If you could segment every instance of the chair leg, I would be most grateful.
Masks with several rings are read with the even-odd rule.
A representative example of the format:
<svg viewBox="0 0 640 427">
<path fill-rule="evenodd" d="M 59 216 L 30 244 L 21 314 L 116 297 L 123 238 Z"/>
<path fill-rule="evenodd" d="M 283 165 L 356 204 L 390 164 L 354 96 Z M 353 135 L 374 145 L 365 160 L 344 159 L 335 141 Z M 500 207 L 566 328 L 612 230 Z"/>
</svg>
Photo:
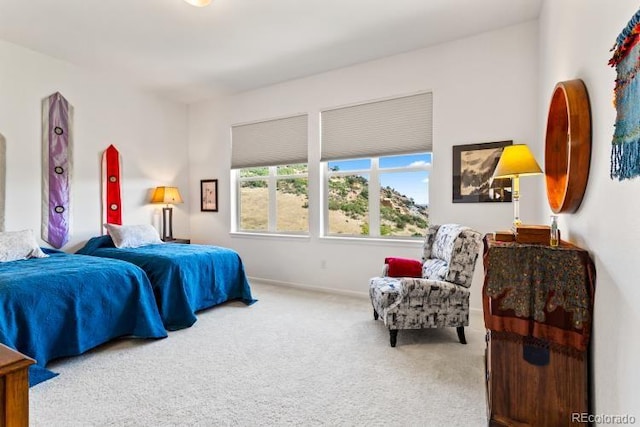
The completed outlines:
<svg viewBox="0 0 640 427">
<path fill-rule="evenodd" d="M 467 344 L 464 332 L 464 327 L 458 327 L 456 328 L 458 337 L 461 344 Z"/>
<path fill-rule="evenodd" d="M 375 311 L 375 307 L 373 310 L 373 314 L 374 320 L 378 320 L 379 315 L 378 314 L 376 310 Z"/>
<path fill-rule="evenodd" d="M 391 347 L 395 347 L 396 345 L 398 331 L 397 329 L 395 330 L 389 330 L 390 334 L 390 343 Z"/>
</svg>

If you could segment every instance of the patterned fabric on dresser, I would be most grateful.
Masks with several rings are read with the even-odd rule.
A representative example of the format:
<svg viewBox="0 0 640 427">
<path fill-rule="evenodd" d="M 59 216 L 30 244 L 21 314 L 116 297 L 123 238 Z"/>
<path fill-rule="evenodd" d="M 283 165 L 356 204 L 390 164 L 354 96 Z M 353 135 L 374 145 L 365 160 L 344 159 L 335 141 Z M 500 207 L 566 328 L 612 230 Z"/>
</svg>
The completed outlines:
<svg viewBox="0 0 640 427">
<path fill-rule="evenodd" d="M 469 289 L 446 282 L 426 279 L 377 277 L 370 280 L 370 295 L 374 308 L 389 329 L 417 329 L 435 327 L 448 327 L 469 326 Z"/>
<path fill-rule="evenodd" d="M 436 327 L 457 327 L 468 326 L 469 318 L 469 298 L 472 279 L 480 247 L 481 237 L 480 233 L 458 224 L 447 224 L 440 226 L 436 225 L 430 226 L 427 232 L 423 249 L 423 259 L 422 278 L 403 278 L 375 277 L 370 280 L 370 295 L 373 308 L 390 330 Z"/>
</svg>

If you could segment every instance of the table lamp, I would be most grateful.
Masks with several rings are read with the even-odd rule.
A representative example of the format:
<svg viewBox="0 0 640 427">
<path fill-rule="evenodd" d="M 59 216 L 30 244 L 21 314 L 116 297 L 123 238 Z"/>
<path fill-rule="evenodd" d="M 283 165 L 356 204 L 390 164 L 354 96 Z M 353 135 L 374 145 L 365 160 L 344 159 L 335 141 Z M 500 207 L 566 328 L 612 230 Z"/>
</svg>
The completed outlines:
<svg viewBox="0 0 640 427">
<path fill-rule="evenodd" d="M 522 224 L 519 213 L 519 201 L 520 197 L 519 184 L 519 180 L 520 176 L 542 174 L 542 170 L 536 161 L 533 155 L 526 144 L 513 144 L 505 147 L 491 179 L 512 178 L 512 196 L 514 211 L 513 230 L 515 231 L 518 226 Z"/>
<path fill-rule="evenodd" d="M 179 204 L 184 203 L 177 187 L 169 187 L 161 186 L 156 188 L 152 197 L 151 203 L 162 203 L 167 205 L 161 209 L 163 209 L 162 224 L 163 232 L 162 241 L 169 241 L 174 240 L 172 230 L 172 208 L 171 204 Z"/>
</svg>

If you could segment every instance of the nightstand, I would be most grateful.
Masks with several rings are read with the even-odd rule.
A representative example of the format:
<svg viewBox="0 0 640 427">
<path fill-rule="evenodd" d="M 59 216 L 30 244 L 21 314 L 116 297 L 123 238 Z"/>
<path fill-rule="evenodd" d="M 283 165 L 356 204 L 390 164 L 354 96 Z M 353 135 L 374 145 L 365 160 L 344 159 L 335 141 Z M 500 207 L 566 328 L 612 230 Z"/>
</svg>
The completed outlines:
<svg viewBox="0 0 640 427">
<path fill-rule="evenodd" d="M 170 243 L 185 244 L 190 244 L 190 239 L 175 238 L 175 239 L 168 240 L 170 239 L 162 240 L 166 243 Z"/>
</svg>

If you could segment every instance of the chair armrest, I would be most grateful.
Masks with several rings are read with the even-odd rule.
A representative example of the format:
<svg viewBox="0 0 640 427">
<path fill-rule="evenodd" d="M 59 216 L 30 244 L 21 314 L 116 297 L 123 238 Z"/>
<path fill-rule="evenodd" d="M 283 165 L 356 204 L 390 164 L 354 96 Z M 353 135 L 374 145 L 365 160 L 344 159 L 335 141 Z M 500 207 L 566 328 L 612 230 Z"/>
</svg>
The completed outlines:
<svg viewBox="0 0 640 427">
<path fill-rule="evenodd" d="M 412 297 L 412 298 L 425 296 L 434 291 L 448 291 L 466 289 L 462 286 L 449 282 L 438 280 L 415 278 L 403 278 L 401 281 L 401 295 Z"/>
</svg>

